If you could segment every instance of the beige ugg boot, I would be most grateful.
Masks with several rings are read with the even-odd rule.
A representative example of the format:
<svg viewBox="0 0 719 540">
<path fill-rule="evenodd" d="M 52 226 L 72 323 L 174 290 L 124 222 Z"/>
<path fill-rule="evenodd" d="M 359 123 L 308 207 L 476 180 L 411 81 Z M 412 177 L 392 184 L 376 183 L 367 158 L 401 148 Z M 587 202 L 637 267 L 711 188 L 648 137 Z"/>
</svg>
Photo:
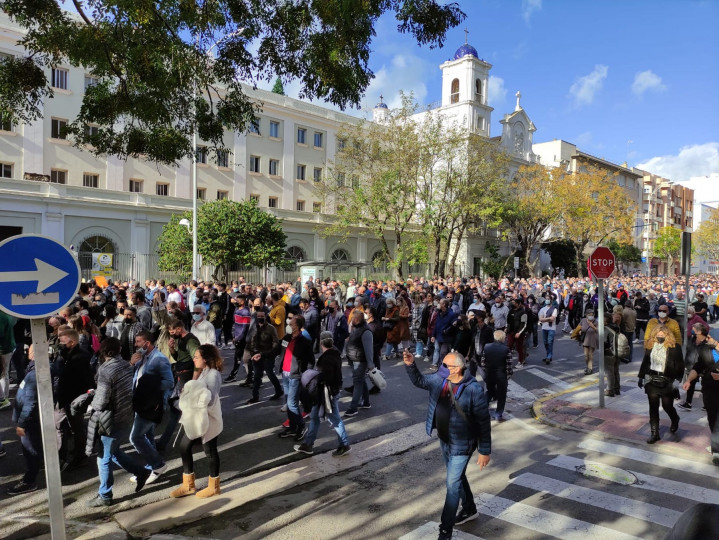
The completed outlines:
<svg viewBox="0 0 719 540">
<path fill-rule="evenodd" d="M 208 487 L 202 490 L 198 491 L 195 495 L 199 498 L 208 498 L 212 496 L 220 494 L 220 477 L 211 477 L 210 475 L 208 482 Z"/>
<path fill-rule="evenodd" d="M 196 493 L 195 482 L 195 477 L 194 473 L 190 474 L 183 474 L 183 482 L 181 486 L 174 490 L 170 493 L 170 497 L 174 498 L 178 498 L 194 494 Z"/>
</svg>

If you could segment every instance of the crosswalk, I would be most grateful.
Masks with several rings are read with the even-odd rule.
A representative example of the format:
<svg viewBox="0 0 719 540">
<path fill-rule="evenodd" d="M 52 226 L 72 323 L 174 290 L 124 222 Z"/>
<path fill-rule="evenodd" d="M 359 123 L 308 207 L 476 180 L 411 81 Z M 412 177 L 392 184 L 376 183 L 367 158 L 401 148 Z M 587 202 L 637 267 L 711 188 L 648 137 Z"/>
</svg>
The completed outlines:
<svg viewBox="0 0 719 540">
<path fill-rule="evenodd" d="M 719 490 L 713 488 L 719 475 L 719 467 L 620 444 L 588 438 L 578 444 L 575 452 L 557 455 L 524 468 L 511 476 L 506 487 L 499 493 L 475 492 L 475 500 L 480 515 L 479 519 L 458 527 L 457 538 L 558 538 L 564 540 L 629 540 L 663 538 L 685 511 L 698 502 L 719 504 Z M 406 536 L 407 540 L 430 538 L 433 523 L 428 523 Z"/>
</svg>

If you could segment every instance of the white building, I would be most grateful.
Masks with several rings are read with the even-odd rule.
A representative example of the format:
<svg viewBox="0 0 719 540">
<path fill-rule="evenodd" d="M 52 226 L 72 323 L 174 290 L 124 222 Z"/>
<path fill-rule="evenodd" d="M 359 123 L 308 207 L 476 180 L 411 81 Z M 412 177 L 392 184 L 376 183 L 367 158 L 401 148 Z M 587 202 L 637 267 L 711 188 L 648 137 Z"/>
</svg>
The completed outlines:
<svg viewBox="0 0 719 540">
<path fill-rule="evenodd" d="M 176 167 L 161 166 L 138 159 L 97 158 L 88 151 L 76 148 L 60 134 L 63 126 L 78 114 L 85 88 L 94 82 L 84 69 L 62 64 L 46 71 L 56 96 L 44 102 L 42 118 L 30 124 L 0 125 L 0 240 L 19 233 L 44 234 L 77 249 L 85 277 L 89 277 L 92 253 L 113 253 L 116 278 L 142 279 L 157 275 L 157 238 L 171 215 L 191 210 L 190 160 L 185 160 Z M 313 184 L 323 178 L 336 150 L 336 134 L 342 124 L 359 122 L 357 118 L 290 97 L 245 87 L 246 94 L 263 105 L 258 122 L 246 133 L 226 131 L 224 143 L 233 152 L 210 159 L 201 142 L 198 151 L 198 198 L 202 200 L 255 198 L 259 205 L 283 219 L 289 255 L 299 261 L 315 261 L 317 275 L 334 275 L 368 265 L 380 250 L 380 242 L 370 236 L 358 235 L 347 240 L 322 237 L 323 210 Z M 476 49 L 466 44 L 458 49 L 453 59 L 442 64 L 442 102 L 438 110 L 471 130 L 489 138 L 492 108 L 487 105 L 488 76 L 491 65 L 479 59 Z M 499 143 L 514 155 L 515 165 L 537 160 L 532 153 L 533 124 L 518 102 L 515 111 L 502 119 L 503 133 Z M 23 55 L 23 50 L 17 43 L 23 34 L 21 29 L 0 12 L 0 54 Z M 463 275 L 474 273 L 484 253 L 484 238 L 468 239 L 459 261 Z M 380 121 L 387 107 L 379 103 L 373 117 Z M 359 275 L 373 273 L 370 268 Z"/>
</svg>

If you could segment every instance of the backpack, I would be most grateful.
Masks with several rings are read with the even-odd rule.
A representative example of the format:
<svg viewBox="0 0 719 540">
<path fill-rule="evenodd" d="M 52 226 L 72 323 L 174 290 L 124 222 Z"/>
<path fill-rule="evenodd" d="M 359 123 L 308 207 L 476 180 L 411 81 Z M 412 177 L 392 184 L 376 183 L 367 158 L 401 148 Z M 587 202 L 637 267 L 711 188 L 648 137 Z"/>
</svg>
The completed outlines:
<svg viewBox="0 0 719 540">
<path fill-rule="evenodd" d="M 625 359 L 629 358 L 630 352 L 630 345 L 628 340 L 626 336 L 622 333 L 618 331 L 617 348 L 617 357 L 621 359 Z"/>
<path fill-rule="evenodd" d="M 321 389 L 320 380 L 321 372 L 315 369 L 308 369 L 302 373 L 301 380 L 301 385 L 304 390 L 306 395 L 313 405 L 317 404 L 319 402 Z"/>
</svg>

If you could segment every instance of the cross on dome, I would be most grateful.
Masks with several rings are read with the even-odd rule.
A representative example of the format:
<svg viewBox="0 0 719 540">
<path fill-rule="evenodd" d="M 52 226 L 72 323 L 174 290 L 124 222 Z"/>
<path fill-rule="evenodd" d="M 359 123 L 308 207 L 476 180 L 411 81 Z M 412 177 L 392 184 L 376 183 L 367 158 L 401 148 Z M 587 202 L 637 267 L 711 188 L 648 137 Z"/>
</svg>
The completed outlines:
<svg viewBox="0 0 719 540">
<path fill-rule="evenodd" d="M 515 95 L 516 97 L 516 104 L 515 111 L 517 111 L 521 110 L 520 101 L 521 96 L 521 92 L 519 91 L 517 91 Z"/>
</svg>

